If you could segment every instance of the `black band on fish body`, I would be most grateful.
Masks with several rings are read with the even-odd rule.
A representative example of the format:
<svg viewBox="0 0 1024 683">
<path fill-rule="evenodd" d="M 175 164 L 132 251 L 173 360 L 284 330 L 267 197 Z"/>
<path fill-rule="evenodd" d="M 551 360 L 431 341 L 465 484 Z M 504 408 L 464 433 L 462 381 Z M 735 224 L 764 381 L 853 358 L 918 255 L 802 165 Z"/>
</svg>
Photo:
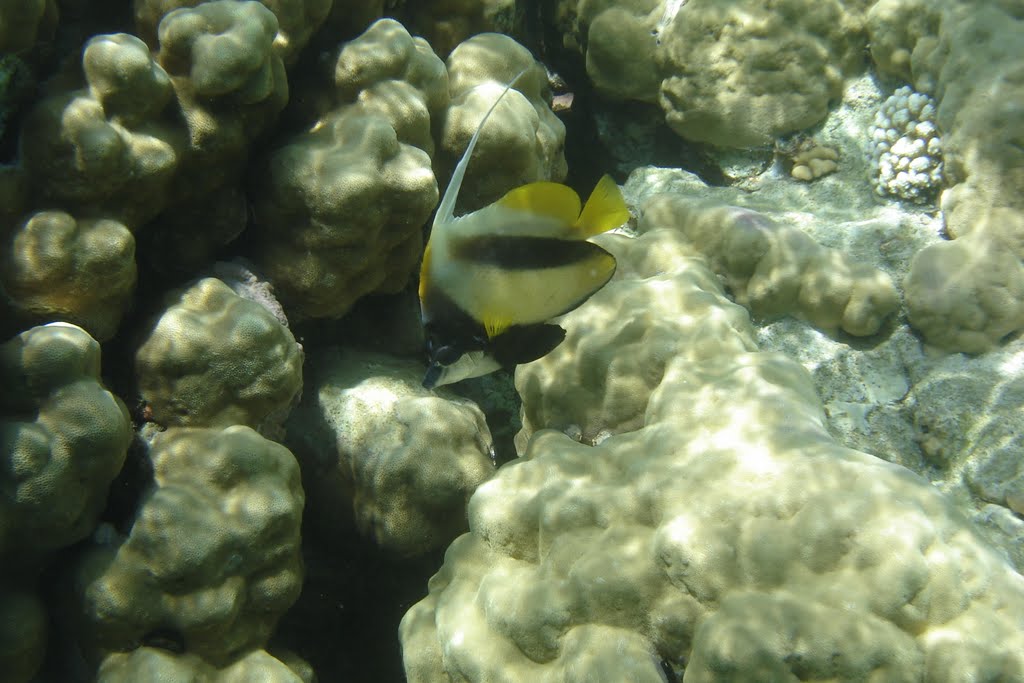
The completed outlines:
<svg viewBox="0 0 1024 683">
<path fill-rule="evenodd" d="M 597 245 L 583 240 L 573 240 L 528 236 L 485 235 L 460 240 L 453 245 L 453 256 L 466 261 L 481 264 L 498 266 L 507 270 L 530 270 L 561 267 L 581 262 L 607 252 Z"/>
</svg>

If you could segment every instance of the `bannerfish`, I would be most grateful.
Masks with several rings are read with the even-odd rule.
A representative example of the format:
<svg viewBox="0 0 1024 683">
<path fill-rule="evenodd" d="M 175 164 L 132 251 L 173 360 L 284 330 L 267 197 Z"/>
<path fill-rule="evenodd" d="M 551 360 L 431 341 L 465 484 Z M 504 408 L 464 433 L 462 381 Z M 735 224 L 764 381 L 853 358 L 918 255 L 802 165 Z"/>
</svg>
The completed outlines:
<svg viewBox="0 0 1024 683">
<path fill-rule="evenodd" d="M 454 209 L 472 152 L 488 118 L 525 70 L 510 82 L 482 118 L 455 170 L 437 210 L 421 265 L 419 295 L 429 365 L 422 385 L 432 388 L 535 360 L 549 353 L 565 339 L 565 329 L 548 321 L 578 307 L 608 282 L 617 267 L 614 256 L 586 239 L 621 225 L 630 217 L 620 190 L 609 175 L 600 179 L 583 209 L 574 189 L 556 182 L 538 181 L 515 188 L 491 205 L 455 218 Z"/>
</svg>

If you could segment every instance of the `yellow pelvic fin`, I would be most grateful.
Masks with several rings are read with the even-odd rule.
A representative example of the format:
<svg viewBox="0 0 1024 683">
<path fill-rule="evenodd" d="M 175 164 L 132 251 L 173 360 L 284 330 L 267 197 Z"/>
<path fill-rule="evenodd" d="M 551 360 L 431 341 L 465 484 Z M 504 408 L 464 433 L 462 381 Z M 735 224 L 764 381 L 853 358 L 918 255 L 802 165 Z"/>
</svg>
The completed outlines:
<svg viewBox="0 0 1024 683">
<path fill-rule="evenodd" d="M 627 221 L 630 215 L 618 186 L 609 175 L 604 175 L 596 185 L 575 224 L 584 238 L 606 232 L 621 225 Z"/>
<path fill-rule="evenodd" d="M 554 218 L 569 226 L 574 225 L 580 214 L 581 200 L 573 189 L 563 184 L 547 181 L 538 181 L 515 188 L 504 195 L 497 203 L 506 208 L 524 211 Z"/>
<path fill-rule="evenodd" d="M 486 331 L 488 339 L 492 339 L 499 335 L 510 327 L 512 323 L 507 319 L 501 319 L 496 317 L 492 318 L 484 317 L 486 318 L 482 321 Z"/>
</svg>

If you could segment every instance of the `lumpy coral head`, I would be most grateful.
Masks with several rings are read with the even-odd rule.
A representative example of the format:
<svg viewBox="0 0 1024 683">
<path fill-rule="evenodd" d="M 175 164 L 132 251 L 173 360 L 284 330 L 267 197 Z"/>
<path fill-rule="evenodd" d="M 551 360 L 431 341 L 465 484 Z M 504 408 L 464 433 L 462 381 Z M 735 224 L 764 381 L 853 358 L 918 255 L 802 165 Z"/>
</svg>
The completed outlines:
<svg viewBox="0 0 1024 683">
<path fill-rule="evenodd" d="M 135 365 L 140 392 L 151 408 L 155 422 L 165 426 L 224 426 L 244 424 L 257 428 L 270 427 L 273 421 L 282 419 L 301 388 L 302 350 L 289 330 L 264 305 L 237 295 L 226 284 L 215 278 L 206 278 L 170 297 L 171 304 L 155 322 L 136 354 Z"/>
<path fill-rule="evenodd" d="M 414 38 L 394 20 L 380 20 L 340 49 L 335 70 L 335 89 L 324 98 L 318 120 L 307 130 L 283 141 L 260 161 L 252 183 L 255 221 L 252 257 L 273 282 L 294 319 L 342 317 L 360 297 L 374 292 L 395 293 L 404 288 L 417 267 L 422 251 L 422 229 L 439 197 L 431 163 L 433 118 L 447 102 L 447 81 L 442 64 L 422 39 Z"/>
<path fill-rule="evenodd" d="M 9 570 L 59 548 L 80 540 L 91 533 L 105 504 L 108 487 L 122 466 L 131 437 L 131 426 L 125 405 L 100 382 L 100 345 L 83 330 L 70 324 L 56 323 L 30 329 L 0 346 L 0 443 L 0 491 L 0 562 Z"/>
<path fill-rule="evenodd" d="M 235 426 L 224 429 L 171 429 L 156 436 L 149 453 L 154 481 L 142 498 L 127 536 L 89 548 L 74 567 L 80 643 L 91 658 L 133 649 L 146 640 L 171 643 L 183 653 L 196 655 L 215 665 L 225 665 L 247 650 L 263 647 L 280 616 L 298 596 L 302 581 L 299 541 L 304 498 L 297 461 L 285 447 L 265 439 L 247 427 Z"/>
<path fill-rule="evenodd" d="M 950 500 L 908 470 L 838 444 L 829 433 L 820 401 L 807 370 L 784 355 L 757 350 L 745 312 L 726 298 L 720 284 L 700 259 L 679 255 L 675 233 L 657 229 L 634 239 L 621 237 L 605 242 L 625 267 L 620 277 L 562 320 L 568 339 L 520 386 L 526 411 L 545 394 L 618 366 L 620 387 L 630 375 L 636 378 L 630 403 L 604 405 L 608 434 L 582 443 L 561 431 L 564 425 L 592 421 L 593 394 L 564 405 L 558 422 L 546 423 L 540 411 L 523 457 L 501 468 L 469 501 L 470 532 L 452 544 L 426 598 L 408 611 L 400 627 L 406 673 L 411 681 L 500 680 L 595 680 L 664 681 L 659 659 L 690 681 L 884 680 L 907 681 L 1018 680 L 1024 670 L 1024 579 L 968 525 Z M 610 334 L 590 338 L 573 330 L 602 329 L 612 315 L 642 328 L 674 324 L 691 334 L 688 344 L 624 362 L 638 351 Z M 662 293 L 641 305 L 624 306 L 640 285 Z M 626 424 L 640 405 L 639 423 Z"/>
<path fill-rule="evenodd" d="M 136 283 L 135 240 L 127 227 L 117 221 L 106 219 L 77 219 L 63 211 L 40 211 L 32 214 L 11 233 L 10 241 L 0 261 L 0 283 L 21 316 L 37 322 L 60 320 L 81 325 L 97 340 L 105 341 L 113 336 L 130 301 Z"/>
</svg>

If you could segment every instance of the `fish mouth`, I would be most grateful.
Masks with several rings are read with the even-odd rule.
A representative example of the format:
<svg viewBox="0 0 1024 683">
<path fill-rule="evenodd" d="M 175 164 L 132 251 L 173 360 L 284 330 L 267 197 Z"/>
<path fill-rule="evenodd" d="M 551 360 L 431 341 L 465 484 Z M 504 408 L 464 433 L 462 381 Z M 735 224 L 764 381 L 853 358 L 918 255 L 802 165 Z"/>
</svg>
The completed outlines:
<svg viewBox="0 0 1024 683">
<path fill-rule="evenodd" d="M 442 366 L 436 362 L 433 362 L 429 365 L 422 381 L 422 386 L 429 390 L 433 390 L 437 385 L 441 377 L 443 370 Z"/>
</svg>

